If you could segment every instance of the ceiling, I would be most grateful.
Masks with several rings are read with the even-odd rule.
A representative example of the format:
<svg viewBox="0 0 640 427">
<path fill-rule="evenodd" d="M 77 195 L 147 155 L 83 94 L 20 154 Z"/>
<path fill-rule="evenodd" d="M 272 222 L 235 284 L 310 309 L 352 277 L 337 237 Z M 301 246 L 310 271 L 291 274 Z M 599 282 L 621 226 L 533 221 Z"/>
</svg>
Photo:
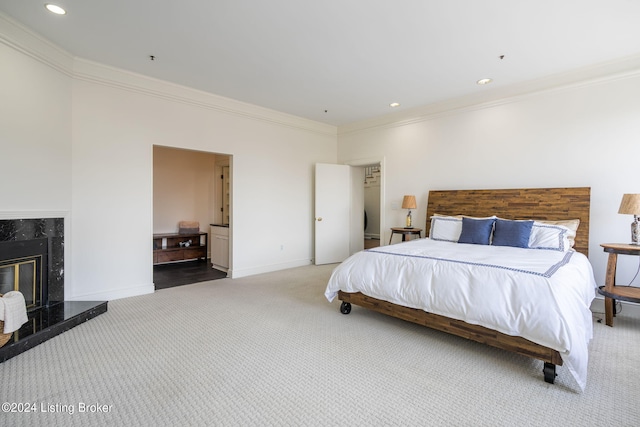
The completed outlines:
<svg viewBox="0 0 640 427">
<path fill-rule="evenodd" d="M 640 55 L 640 1 L 634 0 L 332 0 L 316 1 L 292 0 L 105 0 L 0 0 L 0 10 L 75 56 L 332 125 L 342 125 L 457 98 L 492 91 L 592 65 Z M 60 5 L 68 11 L 63 17 L 52 14 L 43 7 L 46 1 Z M 487 77 L 494 79 L 490 85 L 478 86 L 476 80 Z M 389 106 L 393 101 L 402 104 L 394 109 Z"/>
</svg>

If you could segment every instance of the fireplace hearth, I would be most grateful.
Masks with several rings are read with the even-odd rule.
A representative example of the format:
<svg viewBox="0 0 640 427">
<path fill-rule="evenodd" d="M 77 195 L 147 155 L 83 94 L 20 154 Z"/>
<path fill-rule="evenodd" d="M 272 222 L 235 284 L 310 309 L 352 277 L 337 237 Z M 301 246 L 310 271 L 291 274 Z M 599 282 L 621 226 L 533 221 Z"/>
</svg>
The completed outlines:
<svg viewBox="0 0 640 427">
<path fill-rule="evenodd" d="M 19 330 L 14 332 L 9 342 L 0 348 L 0 363 L 25 351 L 73 327 L 107 311 L 107 301 L 64 301 L 64 218 L 0 219 L 0 295 L 17 289 L 25 296 L 28 320 Z"/>
</svg>

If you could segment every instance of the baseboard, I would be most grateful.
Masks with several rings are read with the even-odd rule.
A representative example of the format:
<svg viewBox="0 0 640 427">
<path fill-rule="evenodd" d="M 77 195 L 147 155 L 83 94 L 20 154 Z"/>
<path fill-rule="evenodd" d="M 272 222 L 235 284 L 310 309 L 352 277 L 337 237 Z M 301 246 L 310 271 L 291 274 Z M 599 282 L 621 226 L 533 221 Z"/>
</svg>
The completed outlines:
<svg viewBox="0 0 640 427">
<path fill-rule="evenodd" d="M 276 271 L 305 266 L 313 264 L 310 259 L 303 259 L 301 260 L 296 260 L 284 263 L 268 265 L 244 269 L 233 269 L 228 271 L 228 277 L 234 278 L 238 278 Z"/>
<path fill-rule="evenodd" d="M 616 301 L 622 304 L 622 313 L 628 314 L 632 316 L 640 316 L 640 305 L 634 303 L 623 301 Z M 592 302 L 591 307 L 591 311 L 594 313 L 602 313 L 604 317 L 605 310 L 604 303 L 604 297 L 598 294 Z"/>
<path fill-rule="evenodd" d="M 124 288 L 108 290 L 107 291 L 88 294 L 72 297 L 68 300 L 73 301 L 107 301 L 154 293 L 155 291 L 155 287 L 153 283 Z"/>
</svg>

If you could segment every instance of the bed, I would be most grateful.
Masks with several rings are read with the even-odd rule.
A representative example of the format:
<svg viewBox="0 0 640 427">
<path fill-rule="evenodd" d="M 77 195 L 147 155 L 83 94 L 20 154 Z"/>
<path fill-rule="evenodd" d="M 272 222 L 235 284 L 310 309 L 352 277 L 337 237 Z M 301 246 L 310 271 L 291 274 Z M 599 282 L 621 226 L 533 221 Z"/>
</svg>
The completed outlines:
<svg viewBox="0 0 640 427">
<path fill-rule="evenodd" d="M 592 316 L 590 310 L 596 286 L 588 256 L 590 187 L 529 189 L 429 191 L 426 227 L 428 238 L 366 250 L 352 255 L 333 271 L 325 292 L 329 302 L 337 297 L 341 300 L 340 311 L 348 315 L 353 304 L 385 314 L 543 361 L 544 381 L 554 384 L 557 366 L 566 365 L 581 389 L 585 388 L 588 357 L 588 343 L 592 336 Z M 473 244 L 459 243 L 449 236 L 460 226 L 456 221 L 463 222 L 465 230 L 457 232 L 459 241 L 469 241 L 469 230 L 480 223 L 484 229 L 491 223 L 490 244 Z M 521 243 L 514 244 L 503 230 L 522 229 L 526 231 L 512 233 Z M 528 241 L 522 244 L 529 223 Z"/>
</svg>

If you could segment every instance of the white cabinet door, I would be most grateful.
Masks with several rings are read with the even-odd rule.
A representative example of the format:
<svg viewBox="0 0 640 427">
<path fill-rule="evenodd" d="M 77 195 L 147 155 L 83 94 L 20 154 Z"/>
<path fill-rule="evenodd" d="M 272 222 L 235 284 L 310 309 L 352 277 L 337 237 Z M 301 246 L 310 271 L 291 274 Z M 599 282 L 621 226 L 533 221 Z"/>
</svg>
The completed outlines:
<svg viewBox="0 0 640 427">
<path fill-rule="evenodd" d="M 228 227 L 221 227 L 211 226 L 211 261 L 214 268 L 219 268 L 228 269 L 229 265 L 229 246 Z"/>
<path fill-rule="evenodd" d="M 213 251 L 212 258 L 212 264 L 221 267 L 228 268 L 229 254 L 228 241 L 228 237 L 213 235 L 213 243 L 212 247 Z"/>
</svg>

